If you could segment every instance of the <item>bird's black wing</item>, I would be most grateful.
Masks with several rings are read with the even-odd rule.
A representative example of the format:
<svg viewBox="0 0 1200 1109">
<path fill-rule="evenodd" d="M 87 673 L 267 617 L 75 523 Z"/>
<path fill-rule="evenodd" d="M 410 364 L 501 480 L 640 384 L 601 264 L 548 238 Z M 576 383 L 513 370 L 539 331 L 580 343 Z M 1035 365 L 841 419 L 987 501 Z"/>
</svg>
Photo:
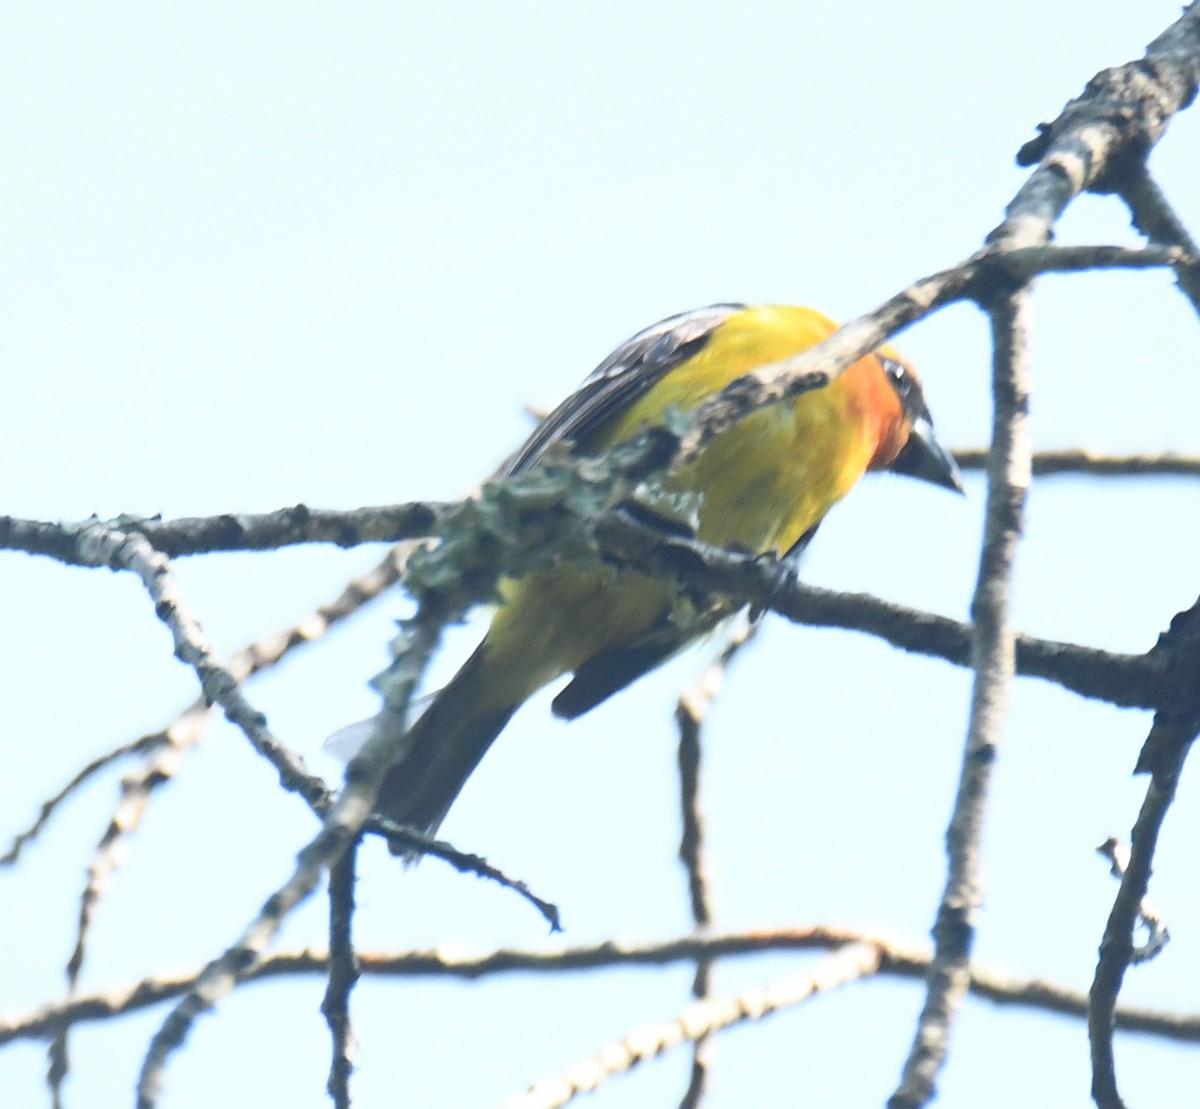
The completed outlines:
<svg viewBox="0 0 1200 1109">
<path fill-rule="evenodd" d="M 643 330 L 617 348 L 587 378 L 581 386 L 544 419 L 526 442 L 504 466 L 504 476 L 525 472 L 555 442 L 581 444 L 606 421 L 627 408 L 648 391 L 669 372 L 692 356 L 707 343 L 715 329 L 731 315 L 743 309 L 743 304 L 716 304 L 672 316 Z"/>
</svg>

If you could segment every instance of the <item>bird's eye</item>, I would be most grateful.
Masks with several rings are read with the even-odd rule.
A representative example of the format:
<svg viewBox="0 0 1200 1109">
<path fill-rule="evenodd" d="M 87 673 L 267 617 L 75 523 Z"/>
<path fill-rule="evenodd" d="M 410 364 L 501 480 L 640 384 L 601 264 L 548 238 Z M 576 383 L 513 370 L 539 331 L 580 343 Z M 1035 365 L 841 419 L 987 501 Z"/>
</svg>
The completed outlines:
<svg viewBox="0 0 1200 1109">
<path fill-rule="evenodd" d="M 912 378 L 902 363 L 890 358 L 882 358 L 881 361 L 889 379 L 900 396 L 904 396 L 912 389 Z"/>
</svg>

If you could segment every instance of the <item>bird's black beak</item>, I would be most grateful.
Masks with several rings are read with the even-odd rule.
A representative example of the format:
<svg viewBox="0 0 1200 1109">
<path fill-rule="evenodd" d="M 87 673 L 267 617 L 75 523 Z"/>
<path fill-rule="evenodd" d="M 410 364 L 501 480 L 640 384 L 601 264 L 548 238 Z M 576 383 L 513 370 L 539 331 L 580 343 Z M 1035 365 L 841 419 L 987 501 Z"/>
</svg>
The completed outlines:
<svg viewBox="0 0 1200 1109">
<path fill-rule="evenodd" d="M 897 473 L 905 474 L 960 493 L 964 492 L 959 469 L 952 456 L 937 442 L 929 419 L 919 415 L 913 422 L 908 441 L 897 457 L 888 468 Z"/>
</svg>

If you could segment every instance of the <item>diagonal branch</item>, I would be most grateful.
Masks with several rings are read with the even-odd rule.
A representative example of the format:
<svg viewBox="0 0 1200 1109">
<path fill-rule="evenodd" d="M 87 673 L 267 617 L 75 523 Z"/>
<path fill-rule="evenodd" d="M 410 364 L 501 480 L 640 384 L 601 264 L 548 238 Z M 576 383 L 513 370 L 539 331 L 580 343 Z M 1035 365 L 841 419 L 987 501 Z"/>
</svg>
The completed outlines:
<svg viewBox="0 0 1200 1109">
<path fill-rule="evenodd" d="M 99 773 L 123 759 L 151 752 L 163 743 L 162 732 L 141 736 L 136 740 L 119 746 L 93 759 L 78 770 L 66 784 L 42 803 L 37 816 L 31 824 L 15 835 L 8 849 L 0 858 L 0 867 L 14 865 L 18 860 L 24 847 L 41 834 L 61 805 Z"/>
<path fill-rule="evenodd" d="M 157 1104 L 168 1059 L 182 1045 L 196 1019 L 237 986 L 263 954 L 291 912 L 314 892 L 322 875 L 357 841 L 372 813 L 382 779 L 394 759 L 397 735 L 402 736 L 411 696 L 446 626 L 459 613 L 432 593 L 423 598 L 414 616 L 403 624 L 395 642 L 393 662 L 379 682 L 385 697 L 384 707 L 363 748 L 347 765 L 344 788 L 328 807 L 319 833 L 299 852 L 293 873 L 269 898 L 235 943 L 208 965 L 188 993 L 176 1004 L 150 1042 L 137 1083 L 138 1109 L 150 1109 Z"/>
<path fill-rule="evenodd" d="M 131 570 L 139 576 L 155 604 L 155 613 L 173 634 L 176 657 L 195 670 L 207 702 L 221 705 L 229 721 L 242 730 L 257 751 L 274 765 L 286 790 L 297 792 L 315 808 L 328 803 L 328 792 L 322 780 L 308 773 L 301 759 L 271 735 L 264 716 L 250 705 L 240 688 L 239 678 L 218 660 L 202 634 L 198 622 L 185 607 L 175 585 L 169 559 L 136 533 L 124 533 L 96 524 L 84 528 L 77 534 L 74 552 L 79 564 Z"/>
<path fill-rule="evenodd" d="M 119 838 L 128 836 L 137 828 L 151 792 L 176 774 L 182 752 L 198 743 L 211 706 L 202 696 L 164 729 L 143 736 L 94 759 L 57 793 L 43 803 L 36 821 L 17 835 L 6 854 L 0 857 L 0 866 L 16 862 L 23 847 L 40 833 L 60 806 L 94 775 L 121 758 L 135 754 L 146 754 L 140 769 L 126 776 L 121 785 L 121 799 L 97 851 L 114 849 Z M 290 627 L 268 634 L 232 654 L 226 662 L 227 669 L 240 683 L 278 663 L 293 650 L 319 640 L 333 627 L 349 618 L 399 580 L 412 544 L 395 546 L 377 565 L 346 583 L 336 597 L 322 605 Z"/>
<path fill-rule="evenodd" d="M 1019 165 L 1038 165 L 1008 207 L 1005 220 L 989 239 L 1015 246 L 1040 245 L 1049 240 L 1051 229 L 1069 202 L 1081 191 L 1109 192 L 1119 188 L 1125 174 L 1143 161 L 1162 135 L 1172 116 L 1193 102 L 1200 82 L 1200 6 L 1192 3 L 1178 20 L 1148 45 L 1144 58 L 1096 74 L 1080 96 L 1069 102 L 1054 122 L 1040 125 L 1038 137 L 1026 144 L 1017 155 Z"/>
<path fill-rule="evenodd" d="M 593 1091 L 610 1078 L 684 1043 L 695 1043 L 739 1024 L 760 1020 L 786 1008 L 794 1007 L 822 993 L 877 974 L 882 962 L 880 950 L 872 944 L 849 944 L 822 959 L 811 969 L 729 999 L 699 999 L 670 1021 L 638 1029 L 556 1076 L 538 1082 L 525 1093 L 505 1100 L 501 1109 L 558 1109 L 582 1093 Z"/>
<path fill-rule="evenodd" d="M 268 733 L 265 718 L 247 704 L 236 678 L 218 661 L 201 634 L 199 624 L 184 604 L 177 588 L 169 559 L 151 547 L 144 537 L 95 525 L 81 529 L 76 538 L 76 554 L 82 564 L 135 572 L 155 604 L 155 614 L 171 630 L 177 657 L 194 668 L 208 699 L 222 704 L 230 720 L 240 725 L 259 749 L 277 764 L 283 783 L 311 798 L 324 791 L 323 783 L 307 774 L 299 760 Z M 88 879 L 81 902 L 75 947 L 67 966 L 68 989 L 76 988 L 85 956 L 93 911 L 116 864 L 116 855 L 108 846 L 122 834 L 116 823 L 109 828 L 89 868 Z M 66 1034 L 58 1036 L 51 1045 L 48 1079 L 53 1100 L 58 1104 L 69 1063 Z"/>
<path fill-rule="evenodd" d="M 1118 190 L 1131 212 L 1134 226 L 1154 242 L 1176 245 L 1190 256 L 1190 260 L 1176 265 L 1177 283 L 1196 311 L 1200 315 L 1200 264 L 1197 260 L 1200 250 L 1184 224 L 1150 174 L 1144 161 L 1135 164 L 1120 180 Z"/>
</svg>

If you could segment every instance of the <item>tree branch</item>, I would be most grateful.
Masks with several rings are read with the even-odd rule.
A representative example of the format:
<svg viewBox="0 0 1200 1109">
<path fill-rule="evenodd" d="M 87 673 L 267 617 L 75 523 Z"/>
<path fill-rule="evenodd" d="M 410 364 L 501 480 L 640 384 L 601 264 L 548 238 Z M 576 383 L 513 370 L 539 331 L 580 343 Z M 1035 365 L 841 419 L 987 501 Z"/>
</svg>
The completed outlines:
<svg viewBox="0 0 1200 1109">
<path fill-rule="evenodd" d="M 861 942 L 878 946 L 884 957 L 879 973 L 903 979 L 924 980 L 931 962 L 928 948 L 897 937 L 838 927 L 817 926 L 743 933 L 690 935 L 652 943 L 604 942 L 598 945 L 553 951 L 500 949 L 481 955 L 439 949 L 404 953 L 358 952 L 361 973 L 378 977 L 451 978 L 472 981 L 505 974 L 549 974 L 600 971 L 615 967 L 660 967 L 704 959 L 739 958 L 772 952 L 823 950 Z M 0 1044 L 52 1036 L 63 1027 L 108 1020 L 159 1005 L 188 991 L 203 973 L 199 970 L 182 976 L 148 978 L 128 987 L 56 1001 L 25 1014 L 0 1018 Z M 971 993 L 988 1000 L 1078 1018 L 1087 1016 L 1087 994 L 1037 979 L 1020 979 L 1000 970 L 972 962 Z M 1185 1043 L 1200 1043 L 1200 1013 L 1182 1014 L 1119 1005 L 1116 1011 L 1116 1028 Z M 246 971 L 245 982 L 299 975 L 328 975 L 328 952 L 306 950 L 268 956 Z"/>
<path fill-rule="evenodd" d="M 539 1082 L 523 1094 L 505 1100 L 501 1109 L 557 1109 L 573 1100 L 579 1094 L 594 1091 L 606 1080 L 686 1042 L 694 1043 L 742 1023 L 760 1020 L 784 1008 L 793 1007 L 823 993 L 876 974 L 881 966 L 881 952 L 872 944 L 849 944 L 822 959 L 814 968 L 728 999 L 707 999 L 694 1002 L 672 1020 L 639 1029 L 556 1076 Z"/>
<path fill-rule="evenodd" d="M 212 1007 L 244 978 L 246 971 L 259 960 L 291 911 L 313 893 L 321 876 L 357 840 L 372 812 L 380 784 L 394 757 L 397 722 L 404 720 L 413 691 L 441 635 L 442 628 L 457 613 L 427 596 L 397 638 L 396 655 L 387 673 L 384 709 L 364 747 L 347 765 L 344 789 L 329 806 L 320 832 L 300 851 L 291 877 L 271 895 L 236 943 L 206 967 L 201 976 L 170 1013 L 152 1039 L 141 1068 L 137 1090 L 138 1109 L 151 1109 L 157 1103 L 168 1058 L 181 1046 L 197 1017 Z"/>
<path fill-rule="evenodd" d="M 1032 457 L 1032 473 L 1034 477 L 1051 477 L 1061 475 L 1076 475 L 1102 477 L 1163 476 L 1200 476 L 1200 456 L 1182 455 L 1171 452 L 1147 455 L 1107 455 L 1079 449 L 1036 452 Z M 987 449 L 969 448 L 952 452 L 958 465 L 965 470 L 985 469 L 987 461 Z"/>
<path fill-rule="evenodd" d="M 1150 173 L 1144 161 L 1133 165 L 1119 181 L 1118 192 L 1129 208 L 1135 228 L 1155 242 L 1175 245 L 1189 255 L 1189 259 L 1175 264 L 1178 285 L 1197 313 L 1200 314 L 1200 249 Z"/>
<path fill-rule="evenodd" d="M 1161 137 L 1171 117 L 1194 100 L 1200 79 L 1200 7 L 1192 3 L 1175 23 L 1148 45 L 1144 58 L 1096 74 L 1079 97 L 1069 102 L 1054 122 L 1039 126 L 1039 135 L 1021 148 L 1016 161 L 1023 166 L 1038 164 L 1007 209 L 1005 221 L 989 237 L 989 241 L 1005 241 L 1012 246 L 1044 245 L 1052 227 L 1069 202 L 1081 191 L 1109 192 L 1119 187 L 1123 175 L 1142 162 Z"/>
<path fill-rule="evenodd" d="M 701 730 L 715 699 L 723 686 L 728 667 L 736 655 L 755 636 L 759 623 L 743 614 L 730 632 L 723 648 L 694 683 L 681 693 L 676 708 L 676 719 L 679 730 L 678 761 L 680 775 L 681 835 L 679 858 L 686 872 L 693 925 L 698 931 L 707 928 L 712 918 L 703 846 L 704 830 L 699 801 L 701 755 Z M 678 1109 L 696 1109 L 705 1094 L 709 1061 L 707 1036 L 694 1041 L 692 1067 L 688 1084 Z M 709 995 L 712 965 L 710 959 L 697 960 L 691 995 L 700 1001 Z"/>
<path fill-rule="evenodd" d="M 1015 641 L 1008 622 L 1012 573 L 1021 532 L 1030 470 L 1028 352 L 1029 288 L 1023 286 L 992 310 L 994 354 L 994 417 L 984 541 L 976 590 L 972 604 L 973 629 L 972 663 L 975 675 L 970 721 L 956 800 L 947 835 L 949 874 L 934 929 L 936 950 L 927 985 L 927 998 L 900 1085 L 889 1101 L 889 1109 L 916 1109 L 933 1099 L 935 1079 L 945 1059 L 952 1024 L 969 984 L 969 958 L 982 891 L 981 846 L 988 791 L 1015 669 Z"/>
<path fill-rule="evenodd" d="M 971 625 L 860 594 L 838 592 L 799 583 L 789 564 L 743 555 L 680 536 L 667 536 L 623 512 L 615 510 L 593 524 L 604 551 L 633 567 L 673 579 L 696 591 L 722 594 L 759 608 L 776 612 L 794 623 L 847 629 L 873 635 L 907 651 L 939 658 L 963 667 L 970 663 Z M 1154 708 L 1163 688 L 1164 665 L 1152 652 L 1142 655 L 1120 654 L 1072 644 L 1017 635 L 1017 673 L 1050 680 L 1079 695 L 1125 707 Z"/>
<path fill-rule="evenodd" d="M 1152 774 L 1145 798 L 1133 830 L 1130 857 L 1104 931 L 1099 958 L 1091 990 L 1088 1017 L 1093 1072 L 1092 1095 L 1100 1109 L 1123 1109 L 1124 1104 L 1117 1087 L 1112 1039 L 1116 1002 L 1126 971 L 1135 957 L 1133 934 L 1147 891 L 1155 852 L 1164 819 L 1172 803 L 1187 754 L 1200 731 L 1200 685 L 1195 678 L 1200 672 L 1200 600 L 1190 609 L 1177 615 L 1155 649 L 1168 660 L 1170 679 L 1138 762 L 1137 771 Z"/>
<path fill-rule="evenodd" d="M 329 890 L 329 926 L 330 948 L 328 982 L 321 1009 L 330 1030 L 332 1045 L 332 1058 L 327 1090 L 336 1109 L 351 1109 L 350 1082 L 354 1062 L 355 1042 L 349 1011 L 350 995 L 361 974 L 353 944 L 352 927 L 355 907 L 354 890 L 355 882 L 356 844 L 352 843 L 330 869 Z"/>
</svg>

